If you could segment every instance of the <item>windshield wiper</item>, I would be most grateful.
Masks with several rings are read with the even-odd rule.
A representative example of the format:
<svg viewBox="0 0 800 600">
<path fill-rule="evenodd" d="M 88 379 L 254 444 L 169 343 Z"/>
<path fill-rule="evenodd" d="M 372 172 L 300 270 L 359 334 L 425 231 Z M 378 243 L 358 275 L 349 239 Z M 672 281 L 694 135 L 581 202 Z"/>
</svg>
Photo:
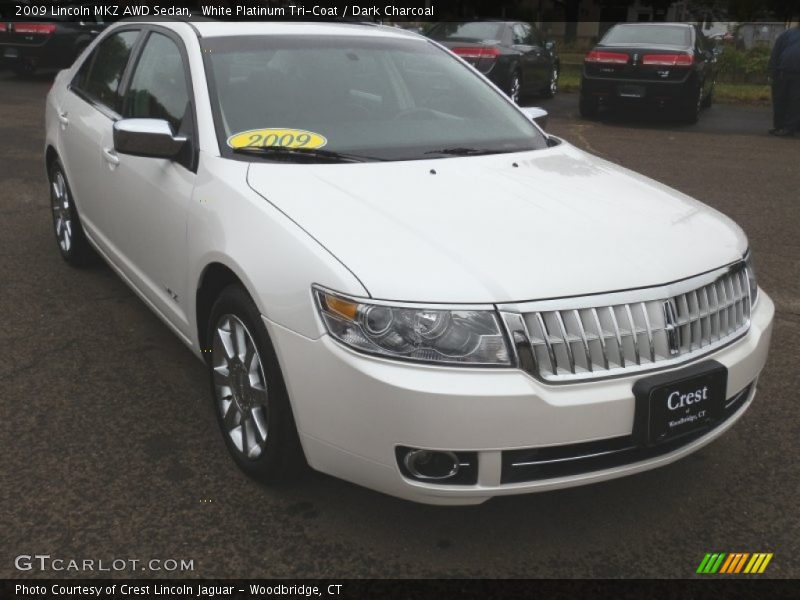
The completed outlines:
<svg viewBox="0 0 800 600">
<path fill-rule="evenodd" d="M 438 154 L 458 156 L 472 156 L 516 152 L 521 151 L 517 149 L 510 150 L 508 149 L 482 149 L 467 147 L 449 147 L 425 152 L 425 154 Z"/>
<path fill-rule="evenodd" d="M 314 158 L 319 158 L 339 162 L 359 162 L 376 161 L 381 159 L 373 157 L 344 153 L 330 150 L 307 148 L 295 148 L 283 146 L 247 146 L 232 149 L 233 153 L 268 156 L 266 155 L 283 156 L 300 156 Z"/>
</svg>

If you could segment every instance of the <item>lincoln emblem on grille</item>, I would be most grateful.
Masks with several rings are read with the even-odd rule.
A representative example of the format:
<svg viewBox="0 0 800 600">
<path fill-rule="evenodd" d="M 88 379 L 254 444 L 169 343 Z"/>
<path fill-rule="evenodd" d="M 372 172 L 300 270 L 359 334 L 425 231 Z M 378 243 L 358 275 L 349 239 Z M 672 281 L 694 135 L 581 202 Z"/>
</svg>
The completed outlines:
<svg viewBox="0 0 800 600">
<path fill-rule="evenodd" d="M 681 344 L 681 332 L 678 323 L 676 307 L 674 299 L 670 299 L 663 302 L 665 329 L 670 355 L 676 355 L 679 353 Z"/>
</svg>

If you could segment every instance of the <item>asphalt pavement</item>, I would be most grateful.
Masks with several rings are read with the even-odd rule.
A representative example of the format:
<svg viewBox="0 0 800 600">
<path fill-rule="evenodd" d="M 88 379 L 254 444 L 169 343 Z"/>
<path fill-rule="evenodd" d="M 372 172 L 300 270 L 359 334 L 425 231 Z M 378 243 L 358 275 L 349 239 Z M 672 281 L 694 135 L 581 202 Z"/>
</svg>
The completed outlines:
<svg viewBox="0 0 800 600">
<path fill-rule="evenodd" d="M 43 554 L 69 559 L 192 559 L 195 569 L 175 576 L 223 577 L 691 577 L 706 552 L 774 552 L 767 576 L 800 578 L 800 471 L 798 415 L 800 308 L 800 140 L 768 137 L 769 109 L 714 105 L 695 127 L 626 115 L 591 122 L 579 119 L 575 94 L 540 103 L 551 112 L 549 129 L 574 144 L 672 186 L 715 207 L 737 220 L 749 234 L 762 287 L 775 299 L 777 310 L 771 355 L 751 409 L 729 433 L 695 454 L 667 467 L 615 481 L 562 491 L 495 499 L 479 507 L 445 508 L 411 504 L 313 472 L 290 485 L 270 489 L 245 478 L 228 458 L 212 412 L 204 367 L 107 266 L 73 270 L 60 259 L 54 240 L 42 160 L 44 99 L 51 82 L 46 76 L 24 82 L 0 72 L 0 452 L 0 577 L 60 575 L 15 569 L 16 555 Z M 159 576 L 167 573 L 145 570 L 136 575 Z"/>
</svg>

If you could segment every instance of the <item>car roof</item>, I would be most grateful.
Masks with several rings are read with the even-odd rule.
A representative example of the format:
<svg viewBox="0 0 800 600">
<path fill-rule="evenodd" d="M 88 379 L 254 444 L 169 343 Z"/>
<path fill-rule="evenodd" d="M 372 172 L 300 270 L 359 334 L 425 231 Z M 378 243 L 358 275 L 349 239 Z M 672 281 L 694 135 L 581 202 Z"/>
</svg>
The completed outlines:
<svg viewBox="0 0 800 600">
<path fill-rule="evenodd" d="M 615 24 L 615 26 L 652 27 L 665 27 L 688 28 L 692 28 L 696 27 L 693 24 L 689 23 L 661 22 L 624 22 Z"/>
<path fill-rule="evenodd" d="M 257 35 L 327 35 L 375 37 L 426 39 L 418 34 L 397 28 L 385 26 L 367 22 L 335 22 L 237 22 L 203 21 L 192 21 L 193 26 L 202 37 L 246 36 Z"/>
</svg>

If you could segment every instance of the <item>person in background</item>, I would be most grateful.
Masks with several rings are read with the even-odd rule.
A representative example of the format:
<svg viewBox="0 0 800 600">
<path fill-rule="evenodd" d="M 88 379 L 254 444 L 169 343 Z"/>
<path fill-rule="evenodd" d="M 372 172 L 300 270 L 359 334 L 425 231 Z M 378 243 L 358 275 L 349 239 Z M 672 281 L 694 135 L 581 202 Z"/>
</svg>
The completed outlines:
<svg viewBox="0 0 800 600">
<path fill-rule="evenodd" d="M 773 112 L 773 128 L 768 133 L 778 136 L 791 136 L 800 131 L 800 24 L 783 32 L 777 39 L 772 51 L 768 66 L 772 82 Z"/>
</svg>

